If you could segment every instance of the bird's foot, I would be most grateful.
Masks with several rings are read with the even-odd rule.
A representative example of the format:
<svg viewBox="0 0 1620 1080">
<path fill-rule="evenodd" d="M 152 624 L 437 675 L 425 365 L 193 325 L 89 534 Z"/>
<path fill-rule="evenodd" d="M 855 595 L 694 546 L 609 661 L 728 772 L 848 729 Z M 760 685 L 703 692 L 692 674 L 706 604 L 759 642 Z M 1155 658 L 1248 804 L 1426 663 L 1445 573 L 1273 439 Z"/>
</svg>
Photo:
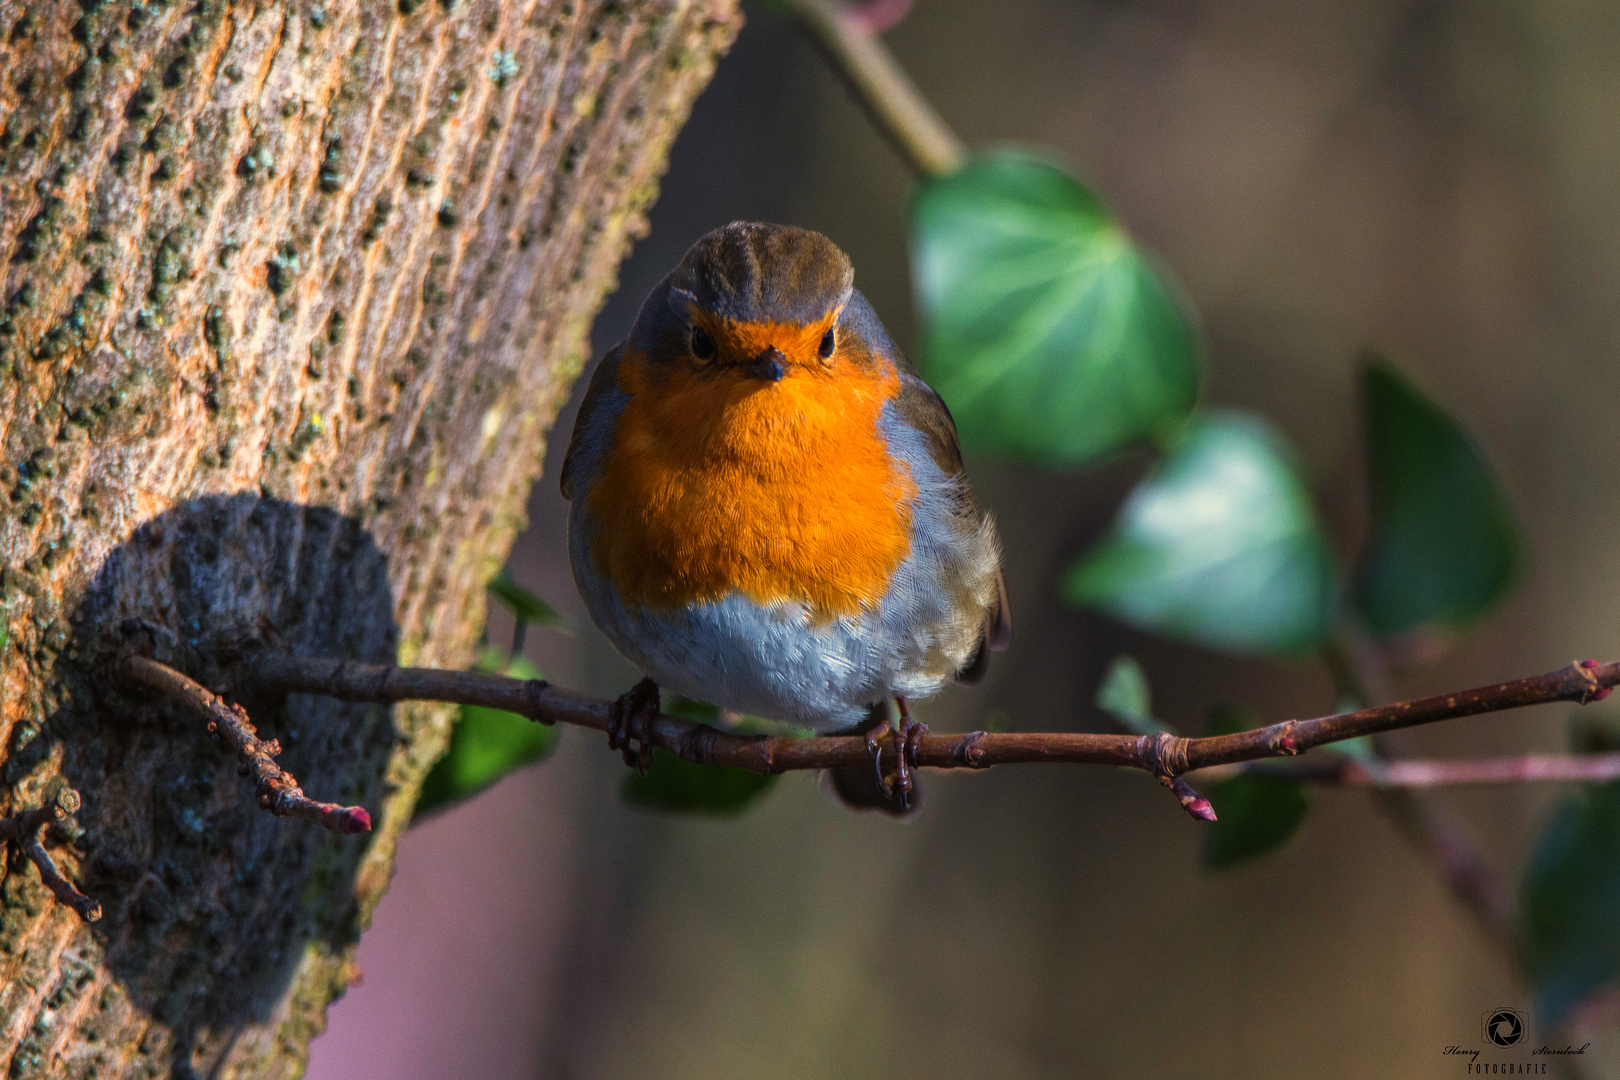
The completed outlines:
<svg viewBox="0 0 1620 1080">
<path fill-rule="evenodd" d="M 903 697 L 895 696 L 900 718 L 897 726 L 892 726 L 886 722 L 876 725 L 865 732 L 864 738 L 868 752 L 872 758 L 878 785 L 887 800 L 898 800 L 902 812 L 909 810 L 910 800 L 917 787 L 915 775 L 917 768 L 916 757 L 921 738 L 929 732 L 927 726 L 910 718 L 907 702 Z M 895 755 L 894 778 L 892 785 L 883 768 L 882 757 L 885 732 L 887 733 Z"/>
<path fill-rule="evenodd" d="M 626 765 L 636 767 L 642 776 L 646 776 L 650 768 L 652 756 L 652 724 L 661 711 L 659 686 L 650 678 L 644 678 L 615 701 L 607 732 L 610 749 L 619 750 Z"/>
</svg>

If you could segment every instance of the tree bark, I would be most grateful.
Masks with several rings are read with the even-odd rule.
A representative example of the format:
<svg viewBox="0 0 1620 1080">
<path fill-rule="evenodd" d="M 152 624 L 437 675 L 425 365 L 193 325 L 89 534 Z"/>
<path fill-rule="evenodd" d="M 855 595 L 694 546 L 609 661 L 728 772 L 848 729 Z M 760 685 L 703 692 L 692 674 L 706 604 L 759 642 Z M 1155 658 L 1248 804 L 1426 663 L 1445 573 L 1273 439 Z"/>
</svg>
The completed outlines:
<svg viewBox="0 0 1620 1080">
<path fill-rule="evenodd" d="M 586 356 L 588 327 L 654 194 L 670 142 L 739 24 L 734 0 L 635 0 L 597 3 L 502 0 L 154 0 L 0 0 L 0 629 L 0 814 L 40 807 L 71 784 L 84 808 L 46 840 L 63 873 L 104 905 L 102 921 L 86 924 L 45 889 L 34 866 L 12 851 L 0 901 L 0 1063 L 13 1076 L 298 1075 L 328 1003 L 353 978 L 352 945 L 388 882 L 396 840 L 449 726 L 445 709 L 364 707 L 299 696 L 243 704 L 312 798 L 366 805 L 376 831 L 346 838 L 257 810 L 250 787 L 193 715 L 105 678 L 109 656 L 136 647 L 226 690 L 234 660 L 261 643 L 300 654 L 455 667 L 465 665 L 484 617 L 483 590 L 517 533 L 553 418 Z"/>
</svg>

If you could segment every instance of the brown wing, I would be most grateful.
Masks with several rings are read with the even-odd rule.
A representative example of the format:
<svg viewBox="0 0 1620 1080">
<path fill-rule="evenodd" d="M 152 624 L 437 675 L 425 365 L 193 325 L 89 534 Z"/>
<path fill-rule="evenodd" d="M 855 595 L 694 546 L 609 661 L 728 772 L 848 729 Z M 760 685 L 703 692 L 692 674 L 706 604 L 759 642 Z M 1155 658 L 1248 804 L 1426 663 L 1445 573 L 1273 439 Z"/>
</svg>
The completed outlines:
<svg viewBox="0 0 1620 1080">
<path fill-rule="evenodd" d="M 561 491 L 565 499 L 572 500 L 576 451 L 590 425 L 602 422 L 596 414 L 603 400 L 616 386 L 617 370 L 624 348 L 623 342 L 606 352 L 594 370 L 578 412 L 564 459 L 560 477 Z"/>
<path fill-rule="evenodd" d="M 958 434 L 952 417 L 942 398 L 915 374 L 903 369 L 901 373 L 901 388 L 895 400 L 896 407 L 908 424 L 928 438 L 932 459 L 947 476 L 962 477 L 964 470 Z M 978 683 L 988 666 L 988 651 L 1002 651 L 1010 644 L 1012 631 L 1010 610 L 1002 571 L 998 566 L 995 580 L 996 594 L 987 611 L 979 646 L 971 660 L 956 676 L 958 682 Z M 959 486 L 957 513 L 972 526 L 977 526 L 986 516 L 966 483 Z"/>
</svg>

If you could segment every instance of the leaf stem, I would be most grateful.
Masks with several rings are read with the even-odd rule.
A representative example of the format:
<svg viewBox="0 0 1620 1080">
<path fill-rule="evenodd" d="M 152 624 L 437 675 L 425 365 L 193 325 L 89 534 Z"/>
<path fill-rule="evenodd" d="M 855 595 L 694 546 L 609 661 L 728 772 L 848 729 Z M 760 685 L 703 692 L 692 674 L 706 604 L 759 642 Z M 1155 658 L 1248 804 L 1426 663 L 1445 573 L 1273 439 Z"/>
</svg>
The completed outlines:
<svg viewBox="0 0 1620 1080">
<path fill-rule="evenodd" d="M 963 144 L 924 97 L 880 39 L 869 30 L 870 22 L 836 0 L 780 0 L 781 4 L 795 16 L 858 103 L 912 169 L 921 177 L 942 177 L 956 171 L 967 157 Z"/>
</svg>

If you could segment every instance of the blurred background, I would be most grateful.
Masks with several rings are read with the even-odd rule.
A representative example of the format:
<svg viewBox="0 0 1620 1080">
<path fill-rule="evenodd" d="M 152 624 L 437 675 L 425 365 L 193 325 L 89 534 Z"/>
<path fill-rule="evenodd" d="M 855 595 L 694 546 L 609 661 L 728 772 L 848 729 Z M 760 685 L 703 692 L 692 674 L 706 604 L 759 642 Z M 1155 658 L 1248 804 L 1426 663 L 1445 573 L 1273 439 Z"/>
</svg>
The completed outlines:
<svg viewBox="0 0 1620 1080">
<path fill-rule="evenodd" d="M 1464 1072 L 1446 1045 L 1477 1045 L 1482 1011 L 1531 1005 L 1515 971 L 1360 790 L 1323 790 L 1301 834 L 1284 853 L 1213 874 L 1199 868 L 1199 828 L 1151 778 L 1104 768 L 1013 767 L 976 775 L 927 775 L 925 809 L 906 825 L 845 812 L 800 773 L 734 821 L 665 816 L 621 804 L 622 764 L 601 739 L 567 730 L 556 756 L 406 834 L 393 885 L 358 953 L 365 980 L 333 1007 L 309 1069 L 318 1080 L 478 1077 L 1432 1077 Z M 1205 400 L 1265 413 L 1297 446 L 1342 553 L 1353 551 L 1365 526 L 1354 365 L 1363 345 L 1385 347 L 1478 438 L 1511 495 L 1531 548 L 1526 581 L 1498 614 L 1443 661 L 1400 678 L 1402 696 L 1469 687 L 1620 652 L 1620 485 L 1615 484 L 1620 321 L 1620 4 L 1437 0 L 1003 0 L 922 0 L 886 40 L 948 122 L 972 145 L 1053 146 L 1178 277 L 1200 314 L 1210 350 Z M 790 222 L 824 231 L 851 255 L 861 287 L 903 347 L 915 342 L 904 213 L 912 178 L 793 25 L 753 4 L 748 25 L 679 139 L 651 225 L 594 329 L 598 353 L 623 337 L 643 296 L 700 233 L 739 217 Z M 981 687 L 950 689 L 918 710 L 935 729 L 1113 730 L 1091 703 L 1104 669 L 1122 651 L 1143 661 L 1164 719 L 1198 733 L 1212 705 L 1239 702 L 1274 720 L 1331 711 L 1335 693 L 1322 665 L 1245 662 L 1133 632 L 1058 600 L 1058 574 L 1100 534 L 1149 459 L 1129 454 L 1102 467 L 1066 474 L 973 460 L 969 475 L 1001 526 L 1018 638 Z M 589 624 L 569 575 L 556 474 L 574 407 L 564 412 L 511 564 L 512 575 L 567 615 L 567 631 L 531 630 L 527 655 L 554 682 L 612 697 L 638 677 Z M 1450 795 L 1492 863 L 1514 881 L 1561 791 L 1541 784 Z M 1400 740 L 1410 753 L 1465 757 L 1565 748 L 1569 708 L 1551 707 L 1419 729 Z M 1620 1075 L 1620 1040 L 1597 1038 L 1585 1075 Z M 511 623 L 492 613 L 491 640 L 503 641 Z"/>
</svg>

